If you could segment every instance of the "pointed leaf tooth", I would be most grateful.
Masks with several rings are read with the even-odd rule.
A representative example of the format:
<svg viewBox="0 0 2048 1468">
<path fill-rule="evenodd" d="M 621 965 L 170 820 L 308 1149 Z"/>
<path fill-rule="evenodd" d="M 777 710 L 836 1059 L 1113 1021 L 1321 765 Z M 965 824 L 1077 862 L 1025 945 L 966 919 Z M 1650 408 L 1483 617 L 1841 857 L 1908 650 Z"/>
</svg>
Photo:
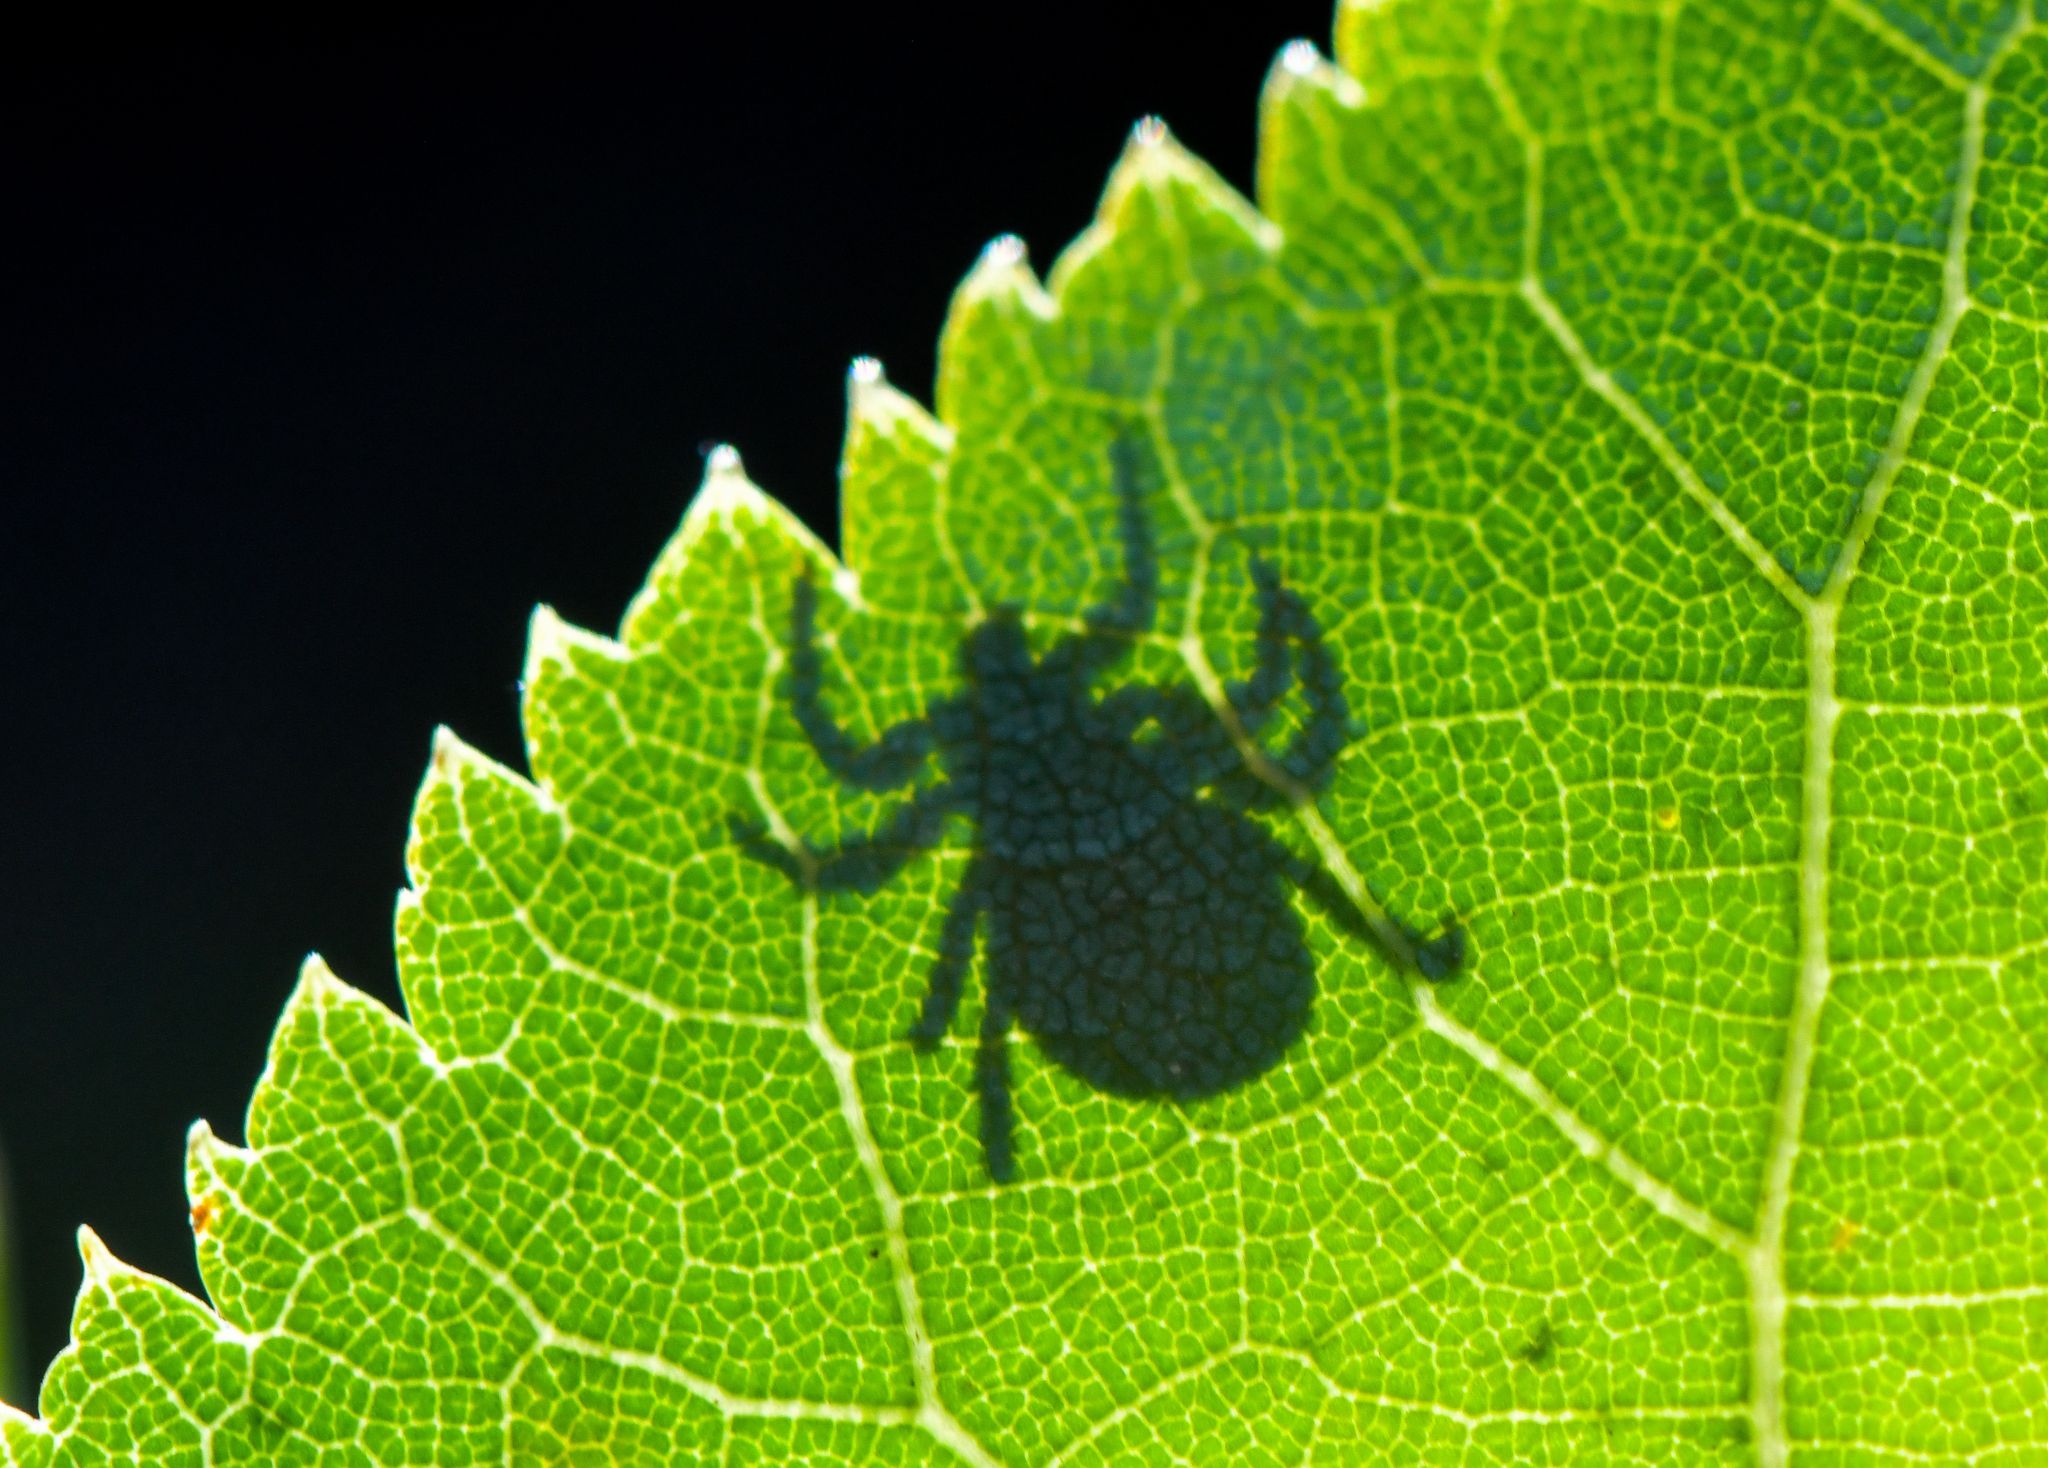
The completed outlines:
<svg viewBox="0 0 2048 1468">
<path fill-rule="evenodd" d="M 188 1129 L 186 1141 L 186 1157 L 189 1171 L 201 1170 L 211 1173 L 214 1169 L 214 1163 L 228 1150 L 218 1137 L 207 1120 L 203 1118 L 193 1122 Z"/>
<path fill-rule="evenodd" d="M 468 756 L 470 749 L 450 727 L 444 724 L 436 724 L 431 737 L 430 771 L 441 778 L 453 778 L 458 767 Z"/>
<path fill-rule="evenodd" d="M 1007 365 L 1001 370 L 1013 371 L 1021 361 L 1035 357 L 1038 328 L 1058 317 L 1057 303 L 1028 267 L 1023 240 L 1006 234 L 989 243 L 953 294 L 940 336 L 935 397 L 939 417 L 956 428 L 974 428 L 978 404 L 984 397 L 991 356 Z"/>
<path fill-rule="evenodd" d="M 1112 171 L 1098 210 L 1098 219 L 1113 226 L 1132 195 L 1147 190 L 1182 188 L 1195 193 L 1206 206 L 1219 210 L 1268 251 L 1278 247 L 1276 228 L 1211 166 L 1185 148 L 1158 117 L 1147 117 L 1135 125 L 1121 156 Z"/>
<path fill-rule="evenodd" d="M 235 1178 L 241 1174 L 253 1154 L 220 1140 L 203 1118 L 188 1130 L 185 1173 L 190 1224 L 195 1240 L 204 1240 L 212 1233 L 235 1190 Z"/>
<path fill-rule="evenodd" d="M 1159 117 L 1147 117 L 1134 126 L 1122 153 L 1112 170 L 1093 220 L 1059 256 L 1048 275 L 1048 289 L 1055 300 L 1062 300 L 1094 261 L 1112 251 L 1121 233 L 1139 227 L 1139 215 L 1184 213 L 1206 221 L 1211 250 L 1221 222 L 1224 236 L 1237 236 L 1235 247 L 1265 258 L 1277 252 L 1282 239 L 1279 229 L 1208 165 L 1182 146 Z"/>
<path fill-rule="evenodd" d="M 108 1287 L 115 1279 L 134 1272 L 110 1250 L 92 1227 L 81 1225 L 77 1232 L 77 1244 L 84 1270 L 84 1277 L 81 1293 L 94 1289 Z"/>
<path fill-rule="evenodd" d="M 529 620 L 525 661 L 522 672 L 523 689 L 532 689 L 544 664 L 554 663 L 566 670 L 573 666 L 571 653 L 582 653 L 615 661 L 629 660 L 632 655 L 629 649 L 616 640 L 566 621 L 549 605 L 541 603 L 535 606 Z"/>
<path fill-rule="evenodd" d="M 712 447 L 705 455 L 704 474 L 685 514 L 678 538 L 686 545 L 694 543 L 714 526 L 723 527 L 736 543 L 741 539 L 736 521 L 743 517 L 762 523 L 770 521 L 778 507 L 747 475 L 742 459 L 733 445 L 720 443 Z"/>
<path fill-rule="evenodd" d="M 73 1314 L 73 1340 L 82 1338 L 81 1328 L 91 1296 L 96 1292 L 109 1293 L 118 1285 L 136 1286 L 156 1294 L 160 1300 L 204 1320 L 211 1329 L 220 1330 L 222 1323 L 214 1310 L 177 1285 L 121 1259 L 89 1225 L 77 1229 L 76 1240 L 83 1268 L 81 1284 Z"/>
<path fill-rule="evenodd" d="M 1031 270 L 1024 240 L 1008 233 L 989 242 L 955 294 L 949 318 L 966 313 L 986 305 L 1022 311 L 1047 320 L 1057 314 L 1057 305 Z"/>
<path fill-rule="evenodd" d="M 205 1171 L 209 1175 L 218 1175 L 223 1165 L 245 1165 L 255 1154 L 248 1149 L 239 1147 L 220 1138 L 208 1121 L 201 1119 L 188 1128 L 187 1145 L 188 1168 Z"/>
<path fill-rule="evenodd" d="M 520 683 L 520 707 L 529 763 L 538 760 L 533 734 L 546 720 L 538 705 L 544 670 L 551 665 L 563 676 L 574 675 L 574 653 L 580 651 L 615 661 L 630 661 L 632 653 L 624 644 L 574 626 L 559 616 L 549 604 L 538 603 L 531 613 Z M 536 766 L 534 781 L 527 782 L 537 797 L 553 810 L 560 806 L 547 788 L 546 772 Z"/>
<path fill-rule="evenodd" d="M 849 605 L 866 610 L 853 552 L 861 531 L 855 523 L 856 505 L 862 495 L 861 470 L 878 455 L 900 460 L 905 453 L 938 461 L 951 451 L 954 435 L 917 402 L 888 383 L 876 358 L 858 357 L 848 373 L 848 420 L 841 453 L 842 537 L 846 563 L 833 576 L 834 589 Z M 900 434 L 915 441 L 910 447 L 892 443 Z"/>
<path fill-rule="evenodd" d="M 743 510 L 760 519 L 766 519 L 770 513 L 768 497 L 747 475 L 741 456 L 733 445 L 721 443 L 713 446 L 705 455 L 704 473 L 686 516 L 685 525 L 698 518 L 706 520 L 726 517 Z"/>
<path fill-rule="evenodd" d="M 662 558 L 665 563 L 674 555 L 687 559 L 688 549 L 714 526 L 722 528 L 738 543 L 741 538 L 738 520 L 743 517 L 759 524 L 775 526 L 785 537 L 795 540 L 810 555 L 833 567 L 838 560 L 802 520 L 750 479 L 736 448 L 720 443 L 707 452 L 704 477 L 689 506 L 677 536 Z M 646 590 L 650 590 L 666 568 L 658 565 Z M 632 623 L 635 608 L 629 608 L 625 622 Z"/>
<path fill-rule="evenodd" d="M 676 532 L 661 551 L 642 586 L 627 606 L 618 639 L 633 657 L 658 647 L 666 660 L 695 658 L 706 637 L 727 646 L 737 630 L 751 656 L 763 646 L 757 622 L 780 597 L 774 588 L 809 565 L 829 577 L 839 569 L 839 559 L 806 524 L 747 478 L 736 455 L 708 454 L 705 478 Z M 563 717 L 579 717 L 570 710 L 623 686 L 614 682 L 601 691 L 592 683 L 563 701 L 529 691 L 526 708 L 527 740 L 537 774 L 549 776 Z M 695 625 L 701 616 L 716 619 L 704 633 Z M 667 677 L 666 667 L 652 676 Z"/>
<path fill-rule="evenodd" d="M 923 405 L 888 382 L 879 361 L 871 357 L 857 358 L 848 373 L 848 450 L 862 433 L 884 435 L 905 429 L 943 448 L 951 448 L 953 431 L 933 416 Z"/>
<path fill-rule="evenodd" d="M 313 952 L 303 959 L 294 990 L 287 1000 L 287 1012 L 296 1007 L 325 1007 L 345 987 L 320 954 Z M 443 726 L 437 730 L 435 751 L 438 758 L 446 748 L 452 756 L 469 748 Z"/>
<path fill-rule="evenodd" d="M 521 787 L 542 803 L 551 806 L 553 798 L 522 773 L 498 761 L 469 744 L 451 729 L 444 725 L 435 727 L 428 779 L 454 780 L 474 776 L 506 781 Z"/>
<path fill-rule="evenodd" d="M 1267 76 L 1261 100 L 1262 135 L 1271 111 L 1290 104 L 1305 90 L 1326 96 L 1343 108 L 1353 110 L 1363 107 L 1367 101 L 1366 89 L 1356 79 L 1324 57 L 1314 43 L 1305 39 L 1296 39 L 1282 48 Z"/>
<path fill-rule="evenodd" d="M 846 564 L 862 573 L 879 572 L 880 599 L 898 605 L 904 586 L 916 587 L 928 569 L 949 565 L 940 529 L 945 477 L 957 435 L 922 405 L 887 382 L 878 362 L 864 357 L 849 374 L 847 425 L 840 458 L 841 551 Z M 922 593 L 912 593 L 911 604 L 923 608 Z M 869 605 L 866 591 L 859 586 L 862 607 Z"/>
<path fill-rule="evenodd" d="M 1346 71 L 1323 58 L 1312 45 L 1299 40 L 1282 49 L 1269 71 L 1259 105 L 1256 176 L 1259 205 L 1291 243 L 1289 282 L 1307 303 L 1333 311 L 1375 310 L 1429 271 L 1401 209 L 1373 180 L 1359 176 L 1343 140 L 1372 136 L 1381 123 L 1362 115 L 1371 100 L 1366 87 Z"/>
<path fill-rule="evenodd" d="M 262 1145 L 263 1113 L 267 1099 L 280 1093 L 280 1074 L 290 1039 L 304 1017 L 325 1010 L 339 982 L 318 953 L 309 953 L 302 961 L 297 978 L 282 1007 L 268 1043 L 264 1065 L 253 1090 L 246 1129 L 253 1144 Z M 445 729 L 437 731 L 437 753 L 440 739 Z M 439 770 L 438 761 L 429 770 Z"/>
<path fill-rule="evenodd" d="M 380 1000 L 341 979 L 318 953 L 311 953 L 302 964 L 297 986 L 287 1000 L 285 1017 L 280 1023 L 280 1032 L 289 1020 L 293 1010 L 302 1006 L 329 1011 L 352 1007 L 374 1010 L 379 1017 L 402 1026 L 405 1022 Z M 472 750 L 468 752 L 474 759 L 497 770 L 503 770 Z"/>
<path fill-rule="evenodd" d="M 567 666 L 567 625 L 548 603 L 537 603 L 530 614 L 522 681 L 526 690 L 533 687 L 544 664 L 552 662 Z"/>
<path fill-rule="evenodd" d="M 1134 124 L 1127 140 L 1127 149 L 1138 150 L 1158 147 L 1171 141 L 1171 133 L 1163 118 L 1156 114 L 1147 114 Z"/>
</svg>

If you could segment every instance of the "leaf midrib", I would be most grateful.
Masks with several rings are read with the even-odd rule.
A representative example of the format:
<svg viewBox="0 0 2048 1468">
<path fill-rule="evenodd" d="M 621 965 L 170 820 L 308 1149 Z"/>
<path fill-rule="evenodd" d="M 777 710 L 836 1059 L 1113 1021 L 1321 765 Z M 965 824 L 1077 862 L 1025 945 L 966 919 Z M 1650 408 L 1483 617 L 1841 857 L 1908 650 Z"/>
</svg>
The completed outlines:
<svg viewBox="0 0 2048 1468">
<path fill-rule="evenodd" d="M 2024 17 L 2006 35 L 1979 77 L 1964 89 L 1965 123 L 1944 264 L 1941 312 L 1911 376 L 1885 447 L 1863 490 L 1842 549 L 1819 593 L 1808 593 L 1697 473 L 1644 408 L 1594 359 L 1536 274 L 1543 148 L 1509 98 L 1501 108 L 1531 156 L 1525 275 L 1511 287 L 1572 363 L 1582 381 L 1643 439 L 1683 492 L 1713 519 L 1759 575 L 1800 615 L 1808 633 L 1807 740 L 1802 779 L 1800 870 L 1800 966 L 1754 1231 L 1731 1226 L 1610 1142 L 1534 1074 L 1448 1014 L 1422 980 L 1410 986 L 1420 1024 L 1501 1081 L 1647 1205 L 1744 1265 L 1749 1282 L 1752 1341 L 1750 1415 L 1761 1468 L 1780 1468 L 1789 1453 L 1784 1417 L 1784 1233 L 1821 1016 L 1831 977 L 1827 924 L 1834 732 L 1840 717 L 1833 642 L 1846 595 L 1921 418 L 1935 376 L 1970 305 L 1967 290 L 1968 223 L 1981 164 L 1985 107 L 2000 64 L 2034 27 Z M 724 1401 L 728 1415 L 802 1416 L 918 1426 L 977 1468 L 994 1468 L 998 1461 L 947 1409 L 912 1265 L 899 1197 L 867 1121 L 851 1052 L 831 1033 L 819 990 L 816 892 L 803 895 L 805 1031 L 833 1074 L 843 1116 L 876 1199 L 917 1387 L 916 1407 L 836 1407 L 826 1403 Z M 1373 897 L 1313 799 L 1241 739 L 1248 765 L 1280 789 L 1333 877 L 1396 954 L 1408 940 Z M 1227 725 L 1236 723 L 1197 632 L 1212 530 L 1177 474 L 1168 472 L 1177 506 L 1197 535 L 1196 560 L 1178 645 L 1193 680 Z M 1229 1349 L 1166 1376 L 1077 1435 L 1054 1461 L 1062 1461 L 1172 1387 L 1243 1352 L 1286 1357 L 1313 1371 L 1327 1389 L 1348 1396 L 1308 1354 L 1245 1337 Z M 757 601 L 752 622 L 768 656 L 750 785 L 772 832 L 802 851 L 759 777 L 775 665 L 784 656 Z M 971 602 L 975 593 L 950 530 L 943 470 L 933 512 L 943 557 Z M 1506 80 L 1489 58 L 1482 71 L 1506 99 Z M 1733 1415 L 1732 1405 L 1651 1415 Z M 1837 6 L 1858 25 L 1877 26 L 1861 7 Z M 1468 283 L 1432 279 L 1432 292 L 1458 294 Z M 1441 1404 L 1398 1404 L 1460 1416 Z M 1501 293 L 1475 281 L 1475 293 Z"/>
<path fill-rule="evenodd" d="M 1650 1206 L 1742 1263 L 1748 1283 L 1752 1344 L 1749 1409 L 1760 1468 L 1782 1468 L 1791 1451 L 1784 1418 L 1785 1234 L 1822 1016 L 1832 977 L 1828 922 L 1835 734 L 1841 716 L 1834 643 L 1848 593 L 1923 415 L 1932 385 L 1969 310 L 1967 254 L 1992 84 L 2006 59 L 2036 26 L 2023 14 L 2001 39 L 1978 77 L 1961 86 L 1963 115 L 1937 319 L 1911 374 L 1884 447 L 1861 492 L 1844 542 L 1819 592 L 1808 592 L 1704 481 L 1645 409 L 1590 353 L 1538 277 L 1543 142 L 1529 130 L 1491 53 L 1479 68 L 1525 151 L 1530 192 L 1525 211 L 1525 274 L 1513 287 L 1570 360 L 1582 381 L 1640 436 L 1684 492 L 1713 520 L 1749 563 L 1801 618 L 1808 644 L 1799 860 L 1799 970 L 1753 1230 L 1736 1228 L 1702 1207 L 1605 1138 L 1535 1076 L 1443 1010 L 1426 983 L 1414 982 L 1411 993 L 1424 1025 L 1521 1095 L 1590 1160 L 1596 1161 Z M 1334 878 L 1382 938 L 1400 932 L 1377 903 L 1312 799 L 1240 738 L 1249 765 L 1282 792 Z M 1181 644 L 1194 680 L 1227 725 L 1235 723 L 1200 641 L 1190 631 Z M 1919 52 L 1860 6 L 1840 4 L 1838 11 L 1891 46 Z M 1461 283 L 1432 279 L 1430 289 L 1456 295 Z"/>
<path fill-rule="evenodd" d="M 1791 1452 L 1785 1421 L 1785 1235 L 1823 1009 L 1832 980 L 1829 908 L 1835 734 L 1841 714 L 1835 654 L 1837 629 L 1848 592 L 1919 424 L 1932 384 L 1971 305 L 1968 289 L 1968 240 L 1983 152 L 1984 120 L 1992 83 L 2005 60 L 2032 29 L 2031 17 L 2023 14 L 1997 46 L 1988 65 L 1963 94 L 1964 117 L 1943 267 L 1940 313 L 1907 386 L 1891 434 L 1862 494 L 1840 553 L 1821 591 L 1805 610 L 1808 647 L 1808 703 L 1800 866 L 1801 962 L 1758 1214 L 1757 1235 L 1747 1259 L 1752 1321 L 1752 1413 L 1760 1468 L 1781 1468 Z M 1843 11 L 1868 25 L 1860 9 Z"/>
<path fill-rule="evenodd" d="M 1799 967 L 1753 1233 L 1735 1230 L 1691 1204 L 1616 1147 L 1601 1154 L 1608 1168 L 1649 1202 L 1743 1261 L 1748 1286 L 1751 1328 L 1750 1413 L 1759 1468 L 1782 1468 L 1791 1451 L 1785 1420 L 1785 1235 L 1823 1011 L 1832 980 L 1829 910 L 1835 736 L 1840 717 L 1835 646 L 1842 608 L 1960 323 L 1970 310 L 1967 256 L 1991 85 L 2005 60 L 2034 27 L 2031 16 L 2021 15 L 2001 40 L 1980 75 L 1963 89 L 1963 123 L 1943 266 L 1940 310 L 1903 395 L 1884 448 L 1861 492 L 1848 533 L 1819 593 L 1807 593 L 1720 497 L 1712 492 L 1649 414 L 1589 353 L 1531 268 L 1518 287 L 1584 380 L 1648 445 L 1688 496 L 1703 508 L 1756 570 L 1800 615 L 1806 631 L 1807 677 L 1799 869 Z M 1529 230 L 1539 222 L 1542 142 L 1521 125 L 1498 67 L 1488 62 L 1481 71 L 1503 102 L 1502 111 L 1530 154 Z M 1597 1135 L 1562 1104 L 1556 1112 L 1539 1106 L 1584 1152 Z M 1896 49 L 1902 40 L 1860 6 L 1838 5 L 1837 10 Z M 1538 244 L 1532 232 L 1525 258 L 1535 260 Z"/>
</svg>

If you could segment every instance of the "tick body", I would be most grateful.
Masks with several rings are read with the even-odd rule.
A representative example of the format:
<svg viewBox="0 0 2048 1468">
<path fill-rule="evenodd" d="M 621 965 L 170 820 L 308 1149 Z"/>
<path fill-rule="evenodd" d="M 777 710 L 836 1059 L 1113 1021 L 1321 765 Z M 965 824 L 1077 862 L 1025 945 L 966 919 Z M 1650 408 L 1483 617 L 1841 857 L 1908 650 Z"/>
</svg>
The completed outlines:
<svg viewBox="0 0 2048 1468">
<path fill-rule="evenodd" d="M 751 851 L 822 892 L 872 892 L 942 839 L 950 816 L 972 824 L 973 853 L 948 909 L 912 1041 L 933 1046 L 952 1028 L 978 941 L 986 957 L 976 1068 L 982 1148 L 994 1179 L 1014 1176 L 1015 1144 L 1007 1040 L 1020 1024 L 1052 1059 L 1097 1088 L 1124 1096 L 1190 1099 L 1229 1089 L 1271 1068 L 1302 1033 L 1313 1003 L 1315 968 L 1292 892 L 1310 871 L 1245 811 L 1278 798 L 1272 783 L 1251 777 L 1239 740 L 1254 740 L 1298 684 L 1306 708 L 1286 749 L 1263 757 L 1302 789 L 1313 789 L 1344 745 L 1347 715 L 1340 679 L 1309 609 L 1265 561 L 1250 563 L 1260 614 L 1252 676 L 1225 689 L 1226 710 L 1186 685 L 1095 687 L 1154 622 L 1158 579 L 1135 441 L 1120 436 L 1110 449 L 1124 574 L 1113 596 L 1085 613 L 1080 627 L 1034 658 L 1017 612 L 1001 608 L 976 623 L 960 648 L 962 691 L 861 747 L 839 727 L 823 701 L 812 581 L 800 576 L 794 586 L 788 691 L 797 721 L 822 762 L 842 782 L 875 793 L 913 785 L 935 755 L 943 777 L 915 789 L 877 829 L 799 857 L 757 831 L 745 836 Z"/>
</svg>

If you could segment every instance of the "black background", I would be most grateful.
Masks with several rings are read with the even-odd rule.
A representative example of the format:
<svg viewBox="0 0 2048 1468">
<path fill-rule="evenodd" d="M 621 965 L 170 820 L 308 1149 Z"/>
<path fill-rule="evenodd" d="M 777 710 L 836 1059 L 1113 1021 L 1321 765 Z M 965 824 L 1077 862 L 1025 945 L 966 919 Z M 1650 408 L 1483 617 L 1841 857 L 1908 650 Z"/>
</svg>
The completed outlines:
<svg viewBox="0 0 2048 1468">
<path fill-rule="evenodd" d="M 1085 222 L 1129 124 L 1152 110 L 1242 189 L 1251 188 L 1256 92 L 1277 47 L 1299 34 L 1327 42 L 1330 0 L 1228 7 L 1050 0 L 1034 5 L 692 5 L 598 22 L 544 12 L 242 24 L 213 19 L 143 34 L 83 19 L 66 35 L 11 39 L 0 75 L 0 749 L 0 1141 L 9 1156 L 30 1379 L 62 1344 L 79 1272 L 72 1234 L 87 1221 L 128 1261 L 197 1289 L 179 1177 L 185 1127 L 203 1115 L 232 1140 L 301 955 L 318 949 L 348 981 L 397 1004 L 389 930 L 409 806 L 437 721 L 518 765 L 516 682 L 532 603 L 609 632 L 697 483 L 703 442 L 732 440 L 755 478 L 831 537 L 846 362 L 865 351 L 928 403 L 936 337 L 951 289 L 988 238 L 1020 232 L 1042 269 Z"/>
</svg>

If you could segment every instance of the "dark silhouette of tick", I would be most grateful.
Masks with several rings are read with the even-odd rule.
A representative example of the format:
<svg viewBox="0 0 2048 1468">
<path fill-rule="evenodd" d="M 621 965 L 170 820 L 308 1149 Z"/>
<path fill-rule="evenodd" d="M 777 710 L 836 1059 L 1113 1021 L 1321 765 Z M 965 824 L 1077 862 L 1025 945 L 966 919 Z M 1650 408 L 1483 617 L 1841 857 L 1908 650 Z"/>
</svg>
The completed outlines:
<svg viewBox="0 0 2048 1468">
<path fill-rule="evenodd" d="M 1007 1034 L 1019 1022 L 1054 1060 L 1099 1089 L 1129 1097 L 1202 1098 L 1239 1084 L 1273 1067 L 1306 1026 L 1314 990 L 1314 964 L 1290 887 L 1329 887 L 1318 867 L 1288 851 L 1244 812 L 1282 798 L 1271 780 L 1254 777 L 1237 740 L 1254 740 L 1298 682 L 1306 710 L 1284 751 L 1264 756 L 1300 788 L 1316 788 L 1346 741 L 1347 711 L 1339 674 L 1305 603 L 1262 558 L 1249 563 L 1260 614 L 1251 677 L 1223 688 L 1228 717 L 1193 687 L 1133 684 L 1098 694 L 1092 685 L 1153 625 L 1158 571 L 1140 487 L 1139 446 L 1126 435 L 1110 448 L 1124 573 L 1114 593 L 1035 659 L 1016 608 L 997 608 L 974 625 L 961 647 L 962 690 L 861 747 L 841 729 L 823 702 L 814 586 L 807 572 L 795 579 L 787 689 L 796 719 L 821 762 L 843 783 L 873 793 L 911 786 L 935 752 L 944 777 L 917 790 L 873 831 L 798 857 L 757 827 L 735 826 L 750 852 L 817 890 L 871 892 L 941 840 L 949 815 L 973 822 L 973 854 L 948 910 L 912 1041 L 934 1046 L 953 1024 L 979 931 L 984 932 L 987 976 L 976 1063 L 981 1145 L 996 1181 L 1011 1179 L 1015 1161 Z M 1463 961 L 1463 940 L 1454 926 L 1428 944 L 1401 928 L 1408 965 L 1428 978 L 1448 977 Z"/>
</svg>

